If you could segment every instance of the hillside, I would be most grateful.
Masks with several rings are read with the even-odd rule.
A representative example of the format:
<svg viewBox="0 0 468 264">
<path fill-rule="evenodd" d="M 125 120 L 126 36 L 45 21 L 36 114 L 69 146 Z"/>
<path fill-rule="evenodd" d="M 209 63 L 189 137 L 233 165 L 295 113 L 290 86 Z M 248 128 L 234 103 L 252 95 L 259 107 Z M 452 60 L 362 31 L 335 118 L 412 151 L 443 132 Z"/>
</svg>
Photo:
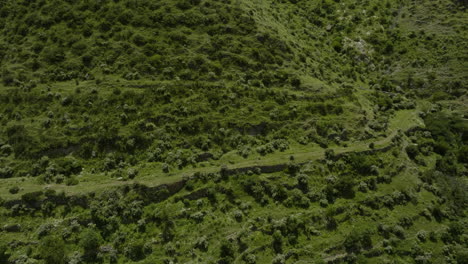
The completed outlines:
<svg viewBox="0 0 468 264">
<path fill-rule="evenodd" d="M 468 102 L 468 38 L 466 1 L 288 0 L 138 0 L 2 0 L 0 8 L 0 263 L 465 263 L 468 256 L 467 224 Z"/>
</svg>

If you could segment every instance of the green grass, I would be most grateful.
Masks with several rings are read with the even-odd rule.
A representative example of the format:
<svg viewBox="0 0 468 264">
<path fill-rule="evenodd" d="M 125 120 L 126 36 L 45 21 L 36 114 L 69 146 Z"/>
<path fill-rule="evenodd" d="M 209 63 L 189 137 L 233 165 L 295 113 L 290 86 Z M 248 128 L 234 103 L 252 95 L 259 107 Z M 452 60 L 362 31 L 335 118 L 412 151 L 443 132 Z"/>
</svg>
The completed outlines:
<svg viewBox="0 0 468 264">
<path fill-rule="evenodd" d="M 54 246 L 64 246 L 63 262 L 86 263 L 320 263 L 334 260 L 339 263 L 411 263 L 416 262 L 455 263 L 465 256 L 466 235 L 462 227 L 466 226 L 466 169 L 467 63 L 466 5 L 459 1 L 335 1 L 211 0 L 137 1 L 5 1 L 0 6 L 0 203 L 0 263 L 45 263 L 42 234 L 56 234 Z M 269 174 L 245 173 L 225 177 L 220 173 L 225 166 L 230 169 L 291 163 L 299 164 L 297 173 L 290 169 Z M 178 182 L 187 179 L 183 189 L 166 197 L 163 189 L 149 194 L 142 185 L 152 187 Z M 98 235 L 99 255 L 84 249 L 82 236 L 90 230 Z M 421 241 L 416 235 L 422 230 L 436 232 L 436 241 Z M 273 247 L 274 233 L 281 232 L 282 250 Z M 20 232 L 8 232 L 8 224 L 21 224 Z M 326 150 L 346 155 L 325 159 Z M 367 151 L 392 145 L 390 151 L 371 153 Z M 380 223 L 390 230 L 388 235 L 377 230 Z M 206 236 L 206 250 L 195 243 Z M 369 248 L 349 248 L 370 242 Z M 36 191 L 44 191 L 40 197 L 30 197 Z M 19 192 L 12 195 L 13 187 L 19 187 Z M 69 180 L 79 184 L 67 186 Z M 128 179 L 136 171 L 137 177 Z"/>
</svg>

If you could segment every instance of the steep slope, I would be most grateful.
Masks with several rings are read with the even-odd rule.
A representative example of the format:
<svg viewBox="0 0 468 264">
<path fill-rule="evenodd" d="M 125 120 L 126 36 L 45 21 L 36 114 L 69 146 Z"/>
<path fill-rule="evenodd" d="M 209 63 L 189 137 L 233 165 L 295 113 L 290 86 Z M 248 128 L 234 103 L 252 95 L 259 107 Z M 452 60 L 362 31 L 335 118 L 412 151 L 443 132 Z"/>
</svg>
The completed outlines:
<svg viewBox="0 0 468 264">
<path fill-rule="evenodd" d="M 462 263 L 466 259 L 467 151 L 468 18 L 465 1 L 288 0 L 137 0 L 4 0 L 0 2 L 0 223 L 0 263 L 338 263 Z"/>
</svg>

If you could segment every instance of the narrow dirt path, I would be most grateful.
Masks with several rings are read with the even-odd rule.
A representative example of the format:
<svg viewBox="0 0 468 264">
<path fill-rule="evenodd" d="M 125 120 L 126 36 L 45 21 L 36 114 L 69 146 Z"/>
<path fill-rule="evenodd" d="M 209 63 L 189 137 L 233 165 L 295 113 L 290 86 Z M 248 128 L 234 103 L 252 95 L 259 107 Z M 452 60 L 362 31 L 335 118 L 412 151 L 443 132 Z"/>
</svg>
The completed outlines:
<svg viewBox="0 0 468 264">
<path fill-rule="evenodd" d="M 18 199 L 23 193 L 38 191 L 42 190 L 46 188 L 58 191 L 63 191 L 68 195 L 73 195 L 82 193 L 97 192 L 111 188 L 127 185 L 131 185 L 137 183 L 152 187 L 179 182 L 185 178 L 192 177 L 195 173 L 200 172 L 208 173 L 213 172 L 219 172 L 221 168 L 221 164 L 217 164 L 209 167 L 201 167 L 186 169 L 167 174 L 160 171 L 151 170 L 147 175 L 141 175 L 134 180 L 126 181 L 121 181 L 104 175 L 105 179 L 84 181 L 74 186 L 67 186 L 63 184 L 56 184 L 42 185 L 36 182 L 36 178 L 13 178 L 0 180 L 0 197 L 7 199 Z M 315 147 L 309 151 L 295 151 L 293 148 L 285 152 L 279 152 L 270 154 L 265 156 L 260 159 L 246 160 L 228 166 L 228 170 L 234 173 L 237 171 L 245 171 L 252 168 L 258 168 L 265 172 L 279 171 L 290 161 L 290 156 L 294 156 L 294 162 L 300 164 L 314 160 L 323 159 L 325 156 L 325 149 L 317 147 Z M 404 110 L 397 112 L 389 123 L 389 134 L 384 138 L 376 140 L 369 140 L 356 142 L 346 148 L 341 146 L 329 148 L 336 154 L 370 151 L 369 144 L 373 142 L 377 151 L 387 148 L 392 143 L 392 139 L 396 136 L 398 132 L 407 130 L 414 126 L 423 124 L 417 116 L 417 109 L 413 110 Z M 8 193 L 8 188 L 13 184 L 19 184 L 23 189 L 21 192 L 15 195 Z"/>
</svg>

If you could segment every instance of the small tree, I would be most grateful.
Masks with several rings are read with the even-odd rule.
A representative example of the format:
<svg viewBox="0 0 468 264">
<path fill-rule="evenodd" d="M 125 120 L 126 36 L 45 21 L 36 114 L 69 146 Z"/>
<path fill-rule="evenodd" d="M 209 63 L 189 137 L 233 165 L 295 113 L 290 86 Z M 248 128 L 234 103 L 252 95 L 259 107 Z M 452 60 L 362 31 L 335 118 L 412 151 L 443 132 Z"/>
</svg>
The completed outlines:
<svg viewBox="0 0 468 264">
<path fill-rule="evenodd" d="M 93 261 L 96 259 L 101 239 L 99 234 L 95 231 L 91 229 L 88 229 L 82 233 L 81 236 L 80 241 L 80 245 L 84 250 L 84 259 L 88 261 Z"/>
<path fill-rule="evenodd" d="M 39 253 L 40 257 L 44 260 L 46 264 L 58 264 L 65 263 L 64 258 L 65 260 L 65 245 L 63 241 L 60 237 L 54 236 L 48 236 L 44 238 L 41 241 L 39 248 Z"/>
</svg>

